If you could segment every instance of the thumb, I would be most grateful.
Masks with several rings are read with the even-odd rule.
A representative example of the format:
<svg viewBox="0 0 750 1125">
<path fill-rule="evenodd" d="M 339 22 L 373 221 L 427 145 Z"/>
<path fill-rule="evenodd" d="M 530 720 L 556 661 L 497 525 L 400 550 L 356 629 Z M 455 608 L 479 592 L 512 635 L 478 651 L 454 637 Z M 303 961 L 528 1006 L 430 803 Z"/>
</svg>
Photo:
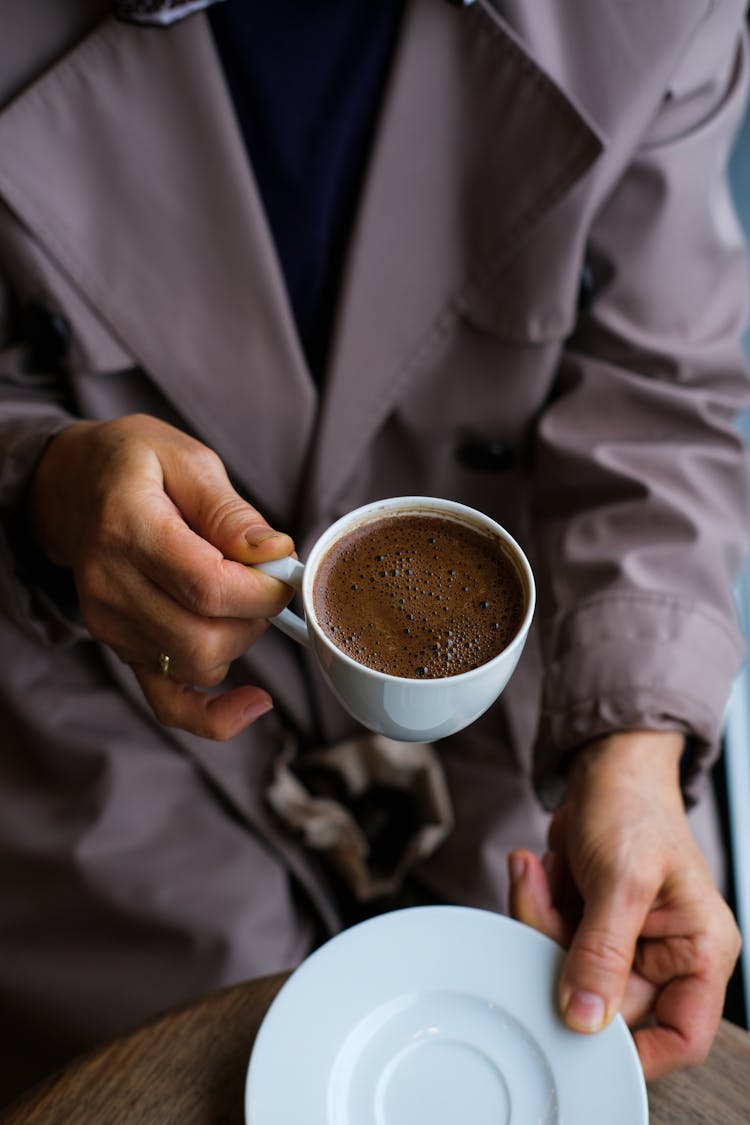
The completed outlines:
<svg viewBox="0 0 750 1125">
<path fill-rule="evenodd" d="M 247 564 L 281 558 L 294 553 L 294 541 L 286 534 L 275 530 L 257 510 L 236 492 L 219 457 L 203 446 L 199 455 L 180 457 L 178 466 L 168 460 L 162 462 L 165 490 L 179 510 L 184 521 L 199 535 L 218 549 L 225 558 Z"/>
<path fill-rule="evenodd" d="M 633 904 L 624 903 L 621 897 L 610 896 L 606 898 L 590 900 L 586 905 L 563 966 L 559 987 L 560 1007 L 566 1024 L 574 1030 L 586 1033 L 596 1032 L 606 1026 L 620 1009 L 632 967 L 637 943 L 647 911 Z"/>
</svg>

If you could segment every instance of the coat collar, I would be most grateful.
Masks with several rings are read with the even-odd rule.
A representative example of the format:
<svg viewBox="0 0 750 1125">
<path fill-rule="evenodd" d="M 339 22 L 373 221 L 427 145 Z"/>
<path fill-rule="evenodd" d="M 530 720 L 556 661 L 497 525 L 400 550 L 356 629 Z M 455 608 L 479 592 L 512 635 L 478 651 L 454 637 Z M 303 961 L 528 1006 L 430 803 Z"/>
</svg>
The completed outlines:
<svg viewBox="0 0 750 1125">
<path fill-rule="evenodd" d="M 164 32 L 107 21 L 0 114 L 0 192 L 128 352 L 143 367 L 202 439 L 222 450 L 231 473 L 273 521 L 288 527 L 301 493 L 316 508 L 330 504 L 412 375 L 424 365 L 450 326 L 553 205 L 587 169 L 602 148 L 596 133 L 504 27 L 474 6 L 466 12 L 435 0 L 411 0 L 386 97 L 344 278 L 327 379 L 320 404 L 298 342 L 278 262 L 205 18 L 193 16 Z"/>
<path fill-rule="evenodd" d="M 114 0 L 113 11 L 116 17 L 123 20 L 147 25 L 168 26 L 210 6 L 219 0 Z"/>
</svg>

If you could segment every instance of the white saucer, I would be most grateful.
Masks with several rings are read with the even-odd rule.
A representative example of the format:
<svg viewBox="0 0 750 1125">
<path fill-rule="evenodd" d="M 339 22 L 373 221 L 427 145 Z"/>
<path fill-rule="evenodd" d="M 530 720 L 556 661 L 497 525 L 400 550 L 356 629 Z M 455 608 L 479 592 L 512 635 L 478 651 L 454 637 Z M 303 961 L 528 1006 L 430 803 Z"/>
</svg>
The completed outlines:
<svg viewBox="0 0 750 1125">
<path fill-rule="evenodd" d="M 293 973 L 272 1004 L 257 1036 L 247 1073 L 245 1104 L 246 1125 L 526 1125 L 646 1125 L 649 1118 L 645 1085 L 635 1045 L 621 1016 L 596 1036 L 583 1036 L 566 1029 L 557 1012 L 554 988 L 563 953 L 553 942 L 527 927 L 502 916 L 481 910 L 441 906 L 414 908 L 381 915 L 343 932 L 316 951 Z"/>
</svg>

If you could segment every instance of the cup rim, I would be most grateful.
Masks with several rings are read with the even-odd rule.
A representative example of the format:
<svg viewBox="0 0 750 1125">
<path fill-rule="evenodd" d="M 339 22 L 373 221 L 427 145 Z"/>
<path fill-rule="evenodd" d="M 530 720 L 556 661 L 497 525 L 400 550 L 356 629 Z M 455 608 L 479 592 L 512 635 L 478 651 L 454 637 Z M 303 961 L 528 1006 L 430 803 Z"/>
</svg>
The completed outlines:
<svg viewBox="0 0 750 1125">
<path fill-rule="evenodd" d="M 382 682 L 398 684 L 443 685 L 480 677 L 495 664 L 505 660 L 524 644 L 532 621 L 536 602 L 536 588 L 531 566 L 525 553 L 516 540 L 501 524 L 481 511 L 459 502 L 437 497 L 407 495 L 378 500 L 359 507 L 342 516 L 327 528 L 315 542 L 304 565 L 302 596 L 307 626 L 334 656 L 353 668 Z M 448 676 L 423 678 L 399 676 L 378 670 L 357 661 L 334 643 L 319 623 L 313 607 L 312 589 L 319 565 L 331 544 L 346 530 L 370 523 L 387 514 L 402 515 L 427 513 L 442 515 L 487 534 L 494 534 L 509 549 L 526 592 L 526 604 L 523 618 L 512 640 L 495 656 L 474 668 Z"/>
</svg>

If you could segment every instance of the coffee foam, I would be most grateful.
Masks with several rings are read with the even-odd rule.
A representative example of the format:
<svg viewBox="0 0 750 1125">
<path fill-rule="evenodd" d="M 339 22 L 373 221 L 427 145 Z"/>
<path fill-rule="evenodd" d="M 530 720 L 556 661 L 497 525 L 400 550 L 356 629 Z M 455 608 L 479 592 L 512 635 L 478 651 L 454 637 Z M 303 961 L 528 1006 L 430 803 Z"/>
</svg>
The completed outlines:
<svg viewBox="0 0 750 1125">
<path fill-rule="evenodd" d="M 334 644 L 360 664 L 403 678 L 436 678 L 460 674 L 487 662 L 508 646 L 521 625 L 525 606 L 524 587 L 517 569 L 500 542 L 467 525 L 433 515 L 392 515 L 352 530 L 328 551 L 316 573 L 314 602 L 317 621 Z"/>
</svg>

